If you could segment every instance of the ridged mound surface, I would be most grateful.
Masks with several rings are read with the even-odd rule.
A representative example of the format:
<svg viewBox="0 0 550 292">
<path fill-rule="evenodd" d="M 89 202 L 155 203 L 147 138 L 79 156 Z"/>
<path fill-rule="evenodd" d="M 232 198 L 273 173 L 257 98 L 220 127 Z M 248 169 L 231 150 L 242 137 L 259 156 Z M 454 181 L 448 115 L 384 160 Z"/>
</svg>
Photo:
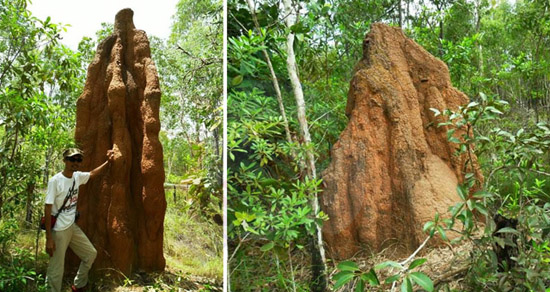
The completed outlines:
<svg viewBox="0 0 550 292">
<path fill-rule="evenodd" d="M 138 270 L 149 271 L 164 270 L 165 260 L 163 253 L 163 227 L 166 205 L 163 183 L 165 179 L 162 148 L 158 135 L 160 129 L 159 112 L 161 92 L 156 68 L 151 58 L 149 42 L 145 32 L 134 28 L 132 9 L 124 9 L 116 14 L 114 33 L 100 43 L 93 61 L 89 66 L 84 90 L 77 103 L 77 117 L 75 138 L 85 155 L 82 168 L 89 171 L 106 161 L 106 154 L 109 149 L 116 149 L 116 158 L 106 175 L 81 187 L 78 207 L 82 215 L 78 223 L 88 236 L 98 251 L 98 255 L 93 267 L 95 272 L 117 274 L 108 268 L 116 269 L 127 275 Z"/>
<path fill-rule="evenodd" d="M 370 32 L 364 40 L 362 60 L 357 64 L 350 86 L 346 111 L 350 121 L 331 151 L 331 164 L 323 173 L 325 187 L 321 198 L 322 208 L 329 216 L 330 220 L 324 223 L 323 232 L 330 254 L 336 258 L 349 258 L 363 248 L 379 251 L 388 246 L 398 247 L 396 255 L 403 255 L 415 250 L 425 237 L 421 229 L 425 222 L 433 219 L 436 212 L 444 214 L 448 208 L 459 200 L 455 189 L 463 176 L 462 171 L 466 157 L 453 155 L 457 146 L 447 141 L 446 127 L 437 128 L 442 117 L 435 118 L 430 108 L 455 110 L 469 101 L 468 97 L 452 87 L 448 70 L 445 64 L 431 55 L 420 46 L 405 36 L 400 28 L 393 28 L 383 24 L 373 24 Z M 475 175 L 482 180 L 475 156 Z"/>
</svg>

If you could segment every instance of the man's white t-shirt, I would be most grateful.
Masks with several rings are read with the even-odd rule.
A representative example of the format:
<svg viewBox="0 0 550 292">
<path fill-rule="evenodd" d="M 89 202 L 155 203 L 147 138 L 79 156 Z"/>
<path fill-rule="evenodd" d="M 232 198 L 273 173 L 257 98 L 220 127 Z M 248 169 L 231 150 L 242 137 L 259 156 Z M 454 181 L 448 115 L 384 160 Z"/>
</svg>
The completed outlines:
<svg viewBox="0 0 550 292">
<path fill-rule="evenodd" d="M 52 204 L 52 216 L 57 214 L 70 190 L 72 191 L 72 197 L 66 202 L 66 206 L 59 215 L 53 229 L 55 231 L 61 231 L 66 229 L 74 223 L 78 197 L 79 186 L 86 183 L 89 180 L 90 174 L 89 172 L 73 172 L 72 178 L 67 178 L 60 172 L 53 176 L 48 183 L 48 188 L 45 201 L 45 204 Z M 74 189 L 73 186 L 73 181 L 74 183 Z"/>
</svg>

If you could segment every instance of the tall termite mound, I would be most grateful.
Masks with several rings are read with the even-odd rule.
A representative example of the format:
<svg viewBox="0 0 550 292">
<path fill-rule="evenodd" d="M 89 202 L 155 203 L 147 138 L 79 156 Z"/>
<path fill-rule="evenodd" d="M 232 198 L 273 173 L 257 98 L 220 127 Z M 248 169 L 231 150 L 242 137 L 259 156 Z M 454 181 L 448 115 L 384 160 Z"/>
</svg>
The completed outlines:
<svg viewBox="0 0 550 292">
<path fill-rule="evenodd" d="M 116 158 L 104 176 L 89 182 L 80 188 L 78 208 L 82 215 L 78 223 L 88 236 L 98 252 L 93 268 L 97 272 L 117 274 L 110 269 L 115 269 L 127 275 L 136 270 L 147 271 L 164 270 L 165 260 L 163 253 L 163 227 L 166 205 L 164 187 L 163 151 L 158 135 L 160 129 L 159 112 L 161 94 L 157 71 L 151 56 L 148 38 L 144 31 L 135 29 L 132 9 L 125 9 L 118 12 L 115 18 L 114 32 L 98 45 L 96 54 L 88 69 L 84 91 L 77 102 L 76 141 L 84 152 L 83 169 L 88 171 L 105 162 L 107 150 L 115 149 Z"/>
<path fill-rule="evenodd" d="M 436 127 L 442 120 L 441 116 L 436 118 L 430 108 L 455 110 L 468 102 L 469 98 L 452 86 L 447 66 L 404 35 L 401 29 L 374 23 L 363 44 L 363 57 L 357 65 L 350 86 L 346 111 L 349 118 L 349 123 L 332 149 L 330 166 L 323 172 L 325 187 L 321 196 L 322 208 L 330 218 L 324 225 L 323 233 L 333 258 L 349 258 L 364 247 L 378 252 L 388 246 L 398 247 L 398 254 L 408 253 L 415 250 L 425 237 L 421 230 L 425 221 L 433 220 L 436 212 L 445 214 L 450 206 L 460 200 L 455 189 L 462 179 L 467 155 L 454 155 L 458 145 L 448 142 L 446 134 L 447 127 Z M 475 156 L 473 156 L 475 176 L 482 179 Z"/>
</svg>

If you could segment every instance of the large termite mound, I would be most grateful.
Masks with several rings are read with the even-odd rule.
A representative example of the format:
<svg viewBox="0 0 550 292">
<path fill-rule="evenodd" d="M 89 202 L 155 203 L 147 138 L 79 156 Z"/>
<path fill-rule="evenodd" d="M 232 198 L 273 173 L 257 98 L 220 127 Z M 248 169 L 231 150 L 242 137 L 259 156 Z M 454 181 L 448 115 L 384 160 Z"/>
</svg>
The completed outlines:
<svg viewBox="0 0 550 292">
<path fill-rule="evenodd" d="M 390 246 L 397 247 L 397 255 L 413 252 L 425 237 L 421 230 L 425 221 L 433 220 L 436 211 L 444 215 L 450 206 L 460 200 L 455 189 L 462 179 L 467 155 L 455 155 L 457 145 L 447 141 L 446 127 L 437 127 L 443 118 L 436 118 L 430 108 L 455 110 L 469 101 L 468 97 L 452 87 L 448 70 L 445 64 L 431 55 L 415 42 L 407 38 L 399 28 L 393 28 L 383 24 L 373 24 L 370 32 L 364 40 L 362 60 L 357 64 L 350 86 L 346 111 L 349 118 L 349 123 L 332 149 L 330 166 L 323 172 L 325 187 L 321 198 L 322 208 L 330 218 L 324 225 L 323 234 L 332 256 L 336 258 L 349 258 L 363 248 L 379 251 Z M 473 156 L 475 176 L 482 179 L 475 156 Z"/>
<path fill-rule="evenodd" d="M 91 170 L 106 161 L 107 150 L 114 149 L 117 157 L 103 177 L 92 180 L 80 188 L 78 208 L 82 215 L 78 222 L 95 247 L 98 253 L 93 268 L 96 272 L 116 274 L 115 269 L 127 275 L 134 271 L 147 271 L 164 270 L 165 260 L 163 253 L 163 227 L 166 205 L 164 185 L 163 151 L 158 135 L 160 129 L 159 112 L 161 94 L 157 71 L 151 56 L 148 38 L 144 31 L 135 29 L 132 9 L 125 9 L 118 12 L 115 18 L 114 33 L 99 43 L 95 57 L 89 67 L 84 90 L 77 103 L 76 142 L 84 152 L 83 170 Z"/>
</svg>

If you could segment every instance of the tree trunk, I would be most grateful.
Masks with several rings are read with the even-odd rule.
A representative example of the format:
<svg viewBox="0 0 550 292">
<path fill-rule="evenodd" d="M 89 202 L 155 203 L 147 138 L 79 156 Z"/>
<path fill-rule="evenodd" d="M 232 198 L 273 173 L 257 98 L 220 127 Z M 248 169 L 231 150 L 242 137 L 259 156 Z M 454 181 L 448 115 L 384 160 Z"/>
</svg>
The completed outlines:
<svg viewBox="0 0 550 292">
<path fill-rule="evenodd" d="M 443 44 L 442 44 L 444 36 L 443 30 L 444 28 L 444 24 L 442 19 L 439 24 L 440 28 L 439 35 L 439 48 L 440 58 L 443 58 L 444 53 L 443 48 Z M 441 14 L 441 9 L 440 12 Z"/>
<path fill-rule="evenodd" d="M 398 3 L 398 8 L 399 18 L 398 23 L 400 28 L 404 27 L 403 26 L 403 22 L 402 9 L 402 0 L 399 0 Z"/>
<path fill-rule="evenodd" d="M 444 3 L 442 2 L 438 3 L 436 3 L 436 7 L 438 11 L 438 14 L 440 18 L 439 25 L 439 43 L 438 45 L 440 58 L 443 59 L 444 51 L 443 52 L 443 47 L 444 29 L 444 20 L 443 13 Z"/>
<path fill-rule="evenodd" d="M 481 12 L 481 5 L 480 0 L 476 0 L 475 3 L 475 17 L 476 27 L 475 25 L 476 30 L 476 34 L 479 34 L 480 30 Z M 480 41 L 476 40 L 478 47 L 479 52 L 478 59 L 479 57 L 478 64 L 478 70 L 481 77 L 484 75 L 483 72 L 483 55 L 482 46 Z"/>
<path fill-rule="evenodd" d="M 220 138 L 219 131 L 219 127 L 217 127 L 213 130 L 212 134 L 213 134 L 214 143 L 215 153 L 216 157 L 221 157 L 220 149 L 220 145 L 219 136 Z"/>
<path fill-rule="evenodd" d="M 172 155 L 170 157 L 167 162 L 168 166 L 166 177 L 168 181 L 169 177 L 170 178 L 172 171 L 173 162 L 175 154 L 175 150 L 173 150 Z"/>
<path fill-rule="evenodd" d="M 329 20 L 328 18 L 325 22 L 325 45 L 325 69 L 326 75 L 325 73 L 326 81 L 326 86 L 329 87 L 330 87 L 330 77 L 331 73 L 329 69 L 328 47 L 328 24 Z M 336 44 L 335 47 L 337 47 Z"/>
<path fill-rule="evenodd" d="M 53 146 L 49 146 L 46 152 L 45 157 L 45 165 L 43 177 L 43 184 L 46 186 L 49 180 L 49 170 L 50 164 L 51 154 L 53 151 Z"/>
<path fill-rule="evenodd" d="M 26 190 L 27 195 L 26 200 L 26 222 L 29 222 L 27 223 L 32 224 L 32 215 L 33 211 L 32 204 L 33 196 L 35 187 L 35 183 L 34 182 L 30 182 L 27 186 L 27 192 Z"/>
<path fill-rule="evenodd" d="M 407 22 L 407 26 L 410 27 L 411 27 L 411 25 L 410 21 L 411 21 L 409 17 L 410 15 L 410 0 L 407 0 L 406 3 L 406 16 L 405 18 Z"/>
<path fill-rule="evenodd" d="M 278 81 L 277 77 L 274 70 L 268 53 L 266 49 L 262 49 L 262 52 L 266 60 L 268 67 L 270 71 L 272 83 L 276 93 L 277 99 L 279 106 L 280 112 L 283 119 L 283 123 L 285 130 L 286 137 L 288 142 L 292 144 L 292 140 L 290 132 L 287 118 Z M 263 34 L 257 18 L 255 10 L 255 5 L 253 0 L 247 0 L 248 5 L 256 28 L 259 34 Z M 261 45 L 264 47 L 266 47 L 264 42 L 262 40 Z"/>
<path fill-rule="evenodd" d="M 215 154 L 217 159 L 217 163 L 216 164 L 218 165 L 216 173 L 217 173 L 216 178 L 216 182 L 220 187 L 223 183 L 223 170 L 222 172 L 223 166 L 223 162 L 222 155 L 220 147 L 220 141 L 219 128 L 218 126 L 215 130 L 214 128 L 213 134 L 215 145 Z"/>
<path fill-rule="evenodd" d="M 0 221 L 2 218 L 2 212 L 3 204 L 8 201 L 10 201 L 5 199 L 4 196 L 4 190 L 7 184 L 7 180 L 8 176 L 7 173 L 8 169 L 0 169 L 1 175 L 2 175 L 2 179 L 0 181 Z M 10 155 L 9 161 L 13 163 L 14 159 L 15 159 L 16 151 L 18 144 L 19 129 L 16 126 L 15 137 L 13 143 L 13 147 L 11 150 L 11 157 Z M 10 147 L 9 143 L 9 139 L 5 144 L 7 145 L 6 148 Z"/>
<path fill-rule="evenodd" d="M 298 76 L 295 56 L 293 48 L 295 35 L 289 30 L 286 49 L 287 53 L 287 67 L 297 106 L 297 116 L 300 127 L 302 137 L 305 145 L 311 144 L 311 139 L 307 122 L 304 97 L 300 81 Z M 311 286 L 311 291 L 325 291 L 327 284 L 325 274 L 326 269 L 325 264 L 325 256 L 322 239 L 321 227 L 316 221 L 316 237 L 312 244 L 312 268 L 313 278 Z M 295 11 L 291 5 L 291 0 L 283 0 L 286 19 L 286 24 L 288 28 L 295 24 L 297 16 Z M 306 167 L 308 176 L 312 179 L 316 179 L 316 172 L 314 156 L 312 150 L 308 150 L 306 154 Z M 312 208 L 315 215 L 319 214 L 320 208 L 316 194 L 311 201 Z"/>
</svg>

